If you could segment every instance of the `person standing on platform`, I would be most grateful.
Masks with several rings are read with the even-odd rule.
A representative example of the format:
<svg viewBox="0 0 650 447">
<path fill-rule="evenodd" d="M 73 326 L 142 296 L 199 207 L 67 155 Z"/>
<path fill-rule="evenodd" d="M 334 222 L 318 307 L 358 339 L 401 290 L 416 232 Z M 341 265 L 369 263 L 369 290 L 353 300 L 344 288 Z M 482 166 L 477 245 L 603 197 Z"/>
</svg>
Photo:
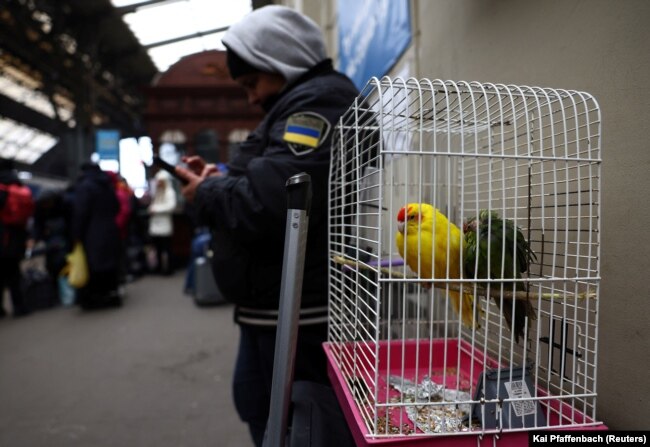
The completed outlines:
<svg viewBox="0 0 650 447">
<path fill-rule="evenodd" d="M 153 197 L 148 209 L 150 215 L 149 224 L 149 233 L 156 252 L 156 271 L 164 275 L 170 275 L 173 270 L 173 263 L 171 246 L 172 242 L 173 228 L 173 213 L 177 205 L 176 194 L 171 179 L 171 175 L 163 170 L 159 170 L 154 177 L 155 181 L 155 188 Z"/>
<path fill-rule="evenodd" d="M 31 312 L 26 305 L 21 286 L 21 277 L 20 264 L 25 254 L 28 236 L 27 225 L 29 219 L 33 213 L 34 206 L 31 192 L 19 179 L 15 170 L 13 161 L 8 159 L 0 159 L 0 317 L 6 314 L 3 305 L 3 297 L 5 288 L 9 288 L 12 305 L 12 316 L 17 317 L 26 315 Z M 13 187 L 20 187 L 20 192 Z M 9 194 L 15 194 L 11 199 Z"/>
<path fill-rule="evenodd" d="M 212 231 L 213 269 L 217 283 L 227 300 L 235 303 L 235 320 L 240 328 L 239 350 L 234 373 L 233 389 L 235 405 L 241 419 L 248 424 L 255 445 L 261 446 L 269 412 L 274 353 L 282 271 L 286 215 L 286 180 L 296 174 L 306 171 L 312 178 L 313 198 L 309 223 L 295 368 L 295 379 L 327 384 L 326 359 L 320 343 L 326 340 L 328 288 L 327 219 L 327 187 L 333 126 L 358 95 L 358 90 L 348 78 L 335 70 L 327 56 L 323 36 L 317 24 L 307 17 L 288 7 L 271 5 L 255 10 L 230 28 L 222 40 L 227 49 L 227 63 L 232 78 L 246 90 L 249 103 L 261 106 L 266 113 L 264 119 L 241 146 L 238 155 L 229 163 L 227 175 L 195 156 L 183 158 L 189 168 L 177 167 L 176 171 L 189 182 L 181 191 L 195 206 L 199 217 Z"/>
<path fill-rule="evenodd" d="M 120 252 L 121 248 L 119 232 L 116 222 L 116 217 L 119 211 L 119 203 L 115 193 L 111 178 L 96 164 L 87 162 L 81 165 L 81 173 L 75 184 L 72 202 L 71 234 L 73 244 L 80 241 L 85 251 L 88 266 L 89 278 L 88 283 L 83 287 L 78 289 L 76 293 L 77 304 L 82 308 L 87 309 L 112 305 L 121 305 L 122 300 L 118 291 L 119 269 L 121 256 Z"/>
</svg>

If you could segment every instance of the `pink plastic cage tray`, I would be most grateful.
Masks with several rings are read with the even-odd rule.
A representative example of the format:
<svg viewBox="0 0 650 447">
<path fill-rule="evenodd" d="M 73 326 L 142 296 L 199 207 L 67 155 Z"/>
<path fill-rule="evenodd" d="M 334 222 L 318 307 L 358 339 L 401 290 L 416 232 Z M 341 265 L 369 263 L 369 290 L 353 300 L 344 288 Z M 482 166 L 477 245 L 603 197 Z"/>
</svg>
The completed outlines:
<svg viewBox="0 0 650 447">
<path fill-rule="evenodd" d="M 357 446 L 390 445 L 416 447 L 436 444 L 448 446 L 461 446 L 492 445 L 497 439 L 500 445 L 509 446 L 527 445 L 529 429 L 507 430 L 500 432 L 493 430 L 483 433 L 479 430 L 439 434 L 425 434 L 412 423 L 402 405 L 393 407 L 393 411 L 385 411 L 385 416 L 394 427 L 403 427 L 413 434 L 382 434 L 378 436 L 369 432 L 360 409 L 346 382 L 363 380 L 367 390 L 373 389 L 367 384 L 374 382 L 374 378 L 364 377 L 362 371 L 372 371 L 371 359 L 375 356 L 373 343 L 349 342 L 339 346 L 328 341 L 324 346 L 328 361 L 329 376 Z M 500 368 L 498 362 L 485 356 L 465 341 L 454 339 L 449 340 L 435 339 L 431 340 L 399 340 L 388 342 L 379 342 L 378 358 L 377 391 L 378 404 L 384 404 L 401 394 L 385 381 L 391 374 L 410 380 L 429 376 L 433 382 L 444 384 L 449 389 L 465 391 L 475 390 L 484 369 Z M 538 429 L 584 430 L 607 430 L 606 426 L 592 420 L 572 406 L 558 399 L 539 399 L 542 411 L 549 416 L 546 425 Z M 348 354 L 356 350 L 355 361 L 359 363 L 355 369 L 355 377 L 346 379 L 338 366 L 337 353 L 343 350 Z M 537 396 L 549 397 L 545 390 L 538 387 Z M 386 407 L 377 405 L 377 411 L 381 412 Z M 546 411 L 549 405 L 553 411 Z"/>
</svg>

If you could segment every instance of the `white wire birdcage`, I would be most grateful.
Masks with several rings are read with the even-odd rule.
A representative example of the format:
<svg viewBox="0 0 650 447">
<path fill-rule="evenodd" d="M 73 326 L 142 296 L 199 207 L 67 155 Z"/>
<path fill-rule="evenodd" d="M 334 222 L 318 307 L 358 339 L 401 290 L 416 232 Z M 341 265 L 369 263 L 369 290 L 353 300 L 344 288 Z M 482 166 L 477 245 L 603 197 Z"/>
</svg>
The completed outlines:
<svg viewBox="0 0 650 447">
<path fill-rule="evenodd" d="M 330 181 L 330 305 L 328 353 L 331 376 L 358 443 L 389 439 L 409 441 L 443 435 L 468 443 L 467 435 L 492 436 L 503 433 L 523 436 L 532 429 L 603 426 L 596 418 L 597 317 L 600 273 L 600 157 L 601 123 L 599 106 L 590 94 L 575 91 L 471 82 L 385 79 L 373 78 L 339 122 L 334 137 Z M 518 228 L 533 252 L 519 280 L 505 272 L 509 240 L 504 229 L 498 265 L 491 265 L 486 276 L 468 274 L 467 224 L 488 209 L 487 228 L 496 229 L 497 218 Z M 433 240 L 445 239 L 444 248 L 433 249 L 430 261 L 450 259 L 446 267 L 427 274 L 421 259 L 409 268 L 397 246 L 398 214 L 406 204 L 431 204 L 449 219 L 450 226 L 435 218 Z M 513 323 L 500 310 L 509 304 L 531 306 L 534 312 L 522 318 L 521 340 L 509 329 Z M 418 232 L 410 247 L 403 241 L 402 253 L 425 253 L 426 238 Z M 459 310 L 448 304 L 458 291 L 463 293 Z M 470 310 L 475 323 L 465 324 L 459 315 Z M 459 230 L 461 243 L 453 244 L 453 229 Z M 423 210 L 415 219 L 425 219 Z"/>
</svg>

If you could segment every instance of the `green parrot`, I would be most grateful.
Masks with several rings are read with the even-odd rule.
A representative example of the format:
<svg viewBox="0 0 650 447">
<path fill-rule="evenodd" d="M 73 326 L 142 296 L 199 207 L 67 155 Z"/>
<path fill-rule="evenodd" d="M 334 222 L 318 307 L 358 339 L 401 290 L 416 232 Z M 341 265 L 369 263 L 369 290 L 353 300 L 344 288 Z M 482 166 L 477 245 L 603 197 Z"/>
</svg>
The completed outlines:
<svg viewBox="0 0 650 447">
<path fill-rule="evenodd" d="M 465 242 L 464 247 L 464 270 L 465 278 L 472 279 L 494 279 L 498 280 L 517 279 L 521 278 L 523 273 L 527 271 L 529 263 L 537 259 L 520 229 L 510 220 L 500 218 L 495 211 L 481 210 L 477 217 L 468 218 L 464 223 L 463 228 Z M 504 298 L 501 312 L 517 343 L 524 334 L 526 316 L 531 320 L 536 320 L 535 310 L 532 304 L 526 300 L 514 299 L 514 315 L 513 315 L 513 298 Z M 513 283 L 516 291 L 523 291 L 527 289 L 523 282 L 503 282 L 503 291 L 513 291 Z M 500 290 L 500 282 L 492 285 L 491 290 Z M 494 296 L 495 303 L 500 307 L 500 300 Z M 487 288 L 487 282 L 483 287 Z"/>
</svg>

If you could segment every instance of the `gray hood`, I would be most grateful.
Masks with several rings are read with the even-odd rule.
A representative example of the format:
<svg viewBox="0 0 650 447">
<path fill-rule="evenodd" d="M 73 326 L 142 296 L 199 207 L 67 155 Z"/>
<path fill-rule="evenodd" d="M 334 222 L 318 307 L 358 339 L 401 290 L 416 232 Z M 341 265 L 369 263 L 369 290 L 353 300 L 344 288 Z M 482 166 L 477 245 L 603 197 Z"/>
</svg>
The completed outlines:
<svg viewBox="0 0 650 447">
<path fill-rule="evenodd" d="M 327 58 L 323 35 L 318 25 L 307 17 L 288 7 L 277 5 L 269 5 L 253 11 L 236 24 L 232 25 L 222 39 L 223 44 L 246 62 L 263 72 L 282 74 L 289 85 L 315 65 Z"/>
</svg>

